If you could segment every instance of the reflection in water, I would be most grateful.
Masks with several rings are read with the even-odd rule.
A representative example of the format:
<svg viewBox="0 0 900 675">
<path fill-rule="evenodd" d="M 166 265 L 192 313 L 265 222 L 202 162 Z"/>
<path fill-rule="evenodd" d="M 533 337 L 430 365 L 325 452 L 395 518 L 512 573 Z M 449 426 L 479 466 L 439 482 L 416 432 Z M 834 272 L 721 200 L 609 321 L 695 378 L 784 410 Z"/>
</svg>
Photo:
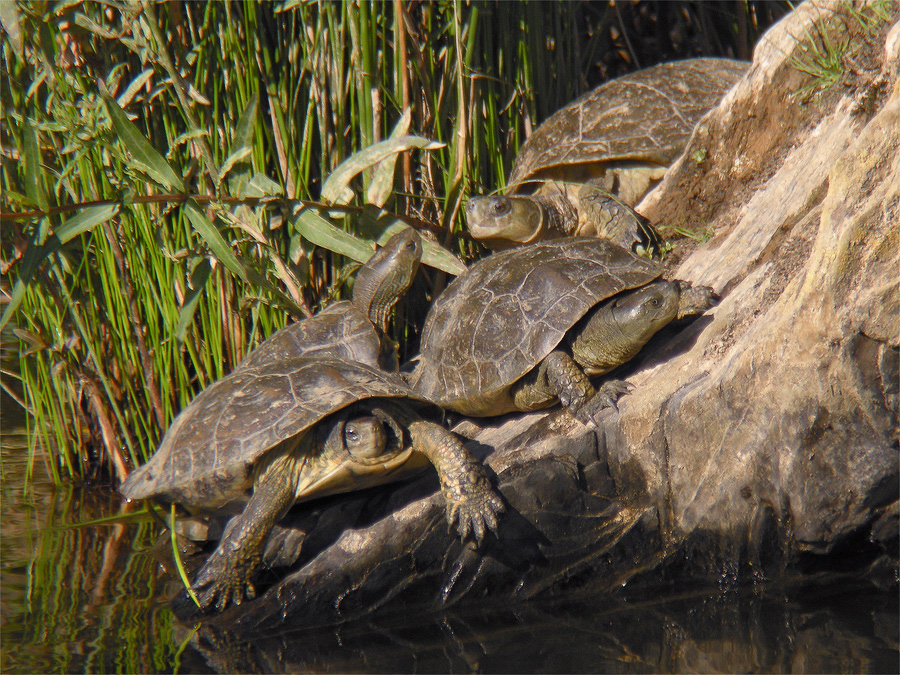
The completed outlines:
<svg viewBox="0 0 900 675">
<path fill-rule="evenodd" d="M 173 616 L 157 591 L 158 564 L 149 555 L 135 554 L 135 549 L 146 548 L 156 536 L 149 523 L 129 524 L 120 518 L 124 502 L 111 490 L 69 488 L 55 491 L 37 459 L 34 478 L 26 491 L 22 484 L 28 462 L 27 442 L 23 429 L 11 432 L 4 418 L 0 458 L 2 462 L 2 518 L 0 525 L 0 562 L 2 610 L 0 650 L 0 673 L 72 672 L 171 672 L 175 666 L 191 672 L 208 672 L 202 660 L 186 661 L 173 637 Z"/>
<path fill-rule="evenodd" d="M 750 590 L 630 603 L 596 597 L 500 608 L 469 608 L 430 616 L 388 616 L 343 627 L 261 636 L 244 642 L 206 627 L 181 626 L 165 602 L 178 584 L 147 551 L 156 537 L 155 525 L 122 518 L 124 504 L 112 490 L 78 489 L 55 490 L 38 476 L 27 493 L 22 486 L 27 454 L 23 435 L 11 435 L 5 425 L 2 441 L 2 542 L 0 558 L 2 573 L 2 632 L 0 670 L 5 673 L 48 672 L 279 672 L 289 671 L 376 672 L 898 672 L 897 585 L 887 590 L 808 590 L 800 596 L 760 596 Z"/>
<path fill-rule="evenodd" d="M 806 602 L 734 592 L 724 595 L 683 597 L 651 602 L 610 605 L 610 601 L 596 598 L 545 604 L 533 602 L 514 608 L 487 610 L 483 608 L 447 612 L 442 617 L 394 616 L 329 630 L 307 630 L 238 642 L 204 627 L 191 643 L 205 654 L 211 666 L 222 672 L 610 672 L 633 673 L 672 672 L 898 672 L 896 593 L 845 593 Z"/>
</svg>

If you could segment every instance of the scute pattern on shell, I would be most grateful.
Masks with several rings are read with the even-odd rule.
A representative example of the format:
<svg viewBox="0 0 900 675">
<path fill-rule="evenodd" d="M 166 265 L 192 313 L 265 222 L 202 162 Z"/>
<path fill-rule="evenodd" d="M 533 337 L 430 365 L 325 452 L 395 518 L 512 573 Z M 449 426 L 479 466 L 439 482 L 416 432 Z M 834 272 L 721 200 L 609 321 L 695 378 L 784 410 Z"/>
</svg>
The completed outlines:
<svg viewBox="0 0 900 675">
<path fill-rule="evenodd" d="M 366 314 L 348 300 L 331 305 L 314 316 L 287 326 L 273 334 L 249 354 L 238 367 L 243 368 L 254 367 L 265 363 L 303 356 L 326 355 L 347 359 L 375 366 L 379 365 L 381 338 Z"/>
<path fill-rule="evenodd" d="M 263 454 L 280 443 L 305 431 L 329 415 L 357 401 L 375 397 L 392 398 L 415 396 L 397 376 L 366 365 L 336 358 L 304 357 L 240 368 L 203 390 L 175 420 L 151 460 L 134 472 L 122 486 L 121 493 L 131 500 L 158 497 L 185 505 L 212 508 L 240 498 L 249 485 L 252 466 Z"/>
<path fill-rule="evenodd" d="M 727 59 L 700 58 L 661 64 L 607 82 L 554 113 L 537 128 L 519 151 L 508 182 L 514 192 L 517 183 L 538 175 L 545 170 L 555 175 L 554 167 L 600 161 L 634 160 L 667 166 L 678 156 L 697 122 L 746 71 L 749 63 Z"/>
<path fill-rule="evenodd" d="M 420 364 L 411 378 L 417 391 L 441 405 L 463 400 L 480 401 L 487 406 L 538 363 L 558 345 L 567 331 L 593 306 L 619 292 L 645 285 L 660 275 L 661 267 L 604 240 L 590 237 L 551 240 L 495 254 L 476 263 L 447 287 L 435 302 L 428 316 L 423 332 Z"/>
</svg>

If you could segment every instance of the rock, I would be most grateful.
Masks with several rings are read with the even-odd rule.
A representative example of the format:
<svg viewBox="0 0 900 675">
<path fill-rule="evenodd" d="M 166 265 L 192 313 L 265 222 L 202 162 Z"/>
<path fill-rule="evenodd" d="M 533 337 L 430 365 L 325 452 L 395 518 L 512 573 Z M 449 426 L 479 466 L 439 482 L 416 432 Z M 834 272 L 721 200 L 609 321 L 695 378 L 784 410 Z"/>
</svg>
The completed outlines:
<svg viewBox="0 0 900 675">
<path fill-rule="evenodd" d="M 900 105 L 898 15 L 867 25 L 845 16 L 846 2 L 805 3 L 769 31 L 757 47 L 751 71 L 697 127 L 685 153 L 639 209 L 655 222 L 708 225 L 715 234 L 705 245 L 679 245 L 672 276 L 716 288 L 724 300 L 706 316 L 658 336 L 620 373 L 637 387 L 595 430 L 583 426 L 561 410 L 462 424 L 474 453 L 484 458 L 508 504 L 498 535 L 479 550 L 461 544 L 446 528 L 436 480 L 428 475 L 404 485 L 322 502 L 291 525 L 307 533 L 301 547 L 279 553 L 291 572 L 273 571 L 274 585 L 258 599 L 211 621 L 238 633 L 258 635 L 277 628 L 334 623 L 410 606 L 436 608 L 550 597 L 575 589 L 614 594 L 672 586 L 784 583 L 844 572 L 896 585 L 898 552 L 900 333 Z M 816 92 L 812 77 L 798 70 L 812 36 L 838 31 L 849 43 L 848 70 L 837 85 Z"/>
</svg>

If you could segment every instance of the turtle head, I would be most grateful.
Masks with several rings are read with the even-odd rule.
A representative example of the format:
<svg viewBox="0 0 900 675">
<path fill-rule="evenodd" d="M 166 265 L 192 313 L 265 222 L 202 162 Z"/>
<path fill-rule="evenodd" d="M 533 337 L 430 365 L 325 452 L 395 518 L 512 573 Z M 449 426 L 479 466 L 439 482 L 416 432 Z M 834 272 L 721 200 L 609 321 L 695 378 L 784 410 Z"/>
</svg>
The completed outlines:
<svg viewBox="0 0 900 675">
<path fill-rule="evenodd" d="M 410 287 L 420 264 L 423 249 L 420 235 L 411 228 L 406 228 L 391 237 L 383 247 L 376 252 L 358 272 L 353 291 L 353 303 L 369 316 L 370 320 L 382 331 L 386 332 L 390 313 L 394 306 Z"/>
<path fill-rule="evenodd" d="M 427 466 L 416 454 L 408 441 L 408 435 L 387 406 L 371 401 L 353 406 L 324 420 L 310 432 L 312 443 L 305 446 L 296 463 L 296 499 L 300 500 L 358 490 L 396 480 Z"/>
<path fill-rule="evenodd" d="M 352 460 L 365 463 L 369 460 L 380 457 L 386 453 L 387 447 L 387 434 L 381 420 L 374 416 L 361 416 L 349 420 L 344 424 L 343 433 L 343 446 Z"/>
<path fill-rule="evenodd" d="M 631 359 L 650 339 L 655 333 L 678 317 L 680 297 L 679 282 L 657 281 L 638 288 L 620 293 L 586 316 L 570 335 L 573 356 L 588 375 L 599 375 L 607 372 Z"/>
<path fill-rule="evenodd" d="M 620 294 L 611 302 L 610 309 L 614 323 L 622 330 L 623 334 L 633 339 L 645 341 L 678 316 L 680 291 L 678 283 L 666 281 L 658 281 L 634 290 Z"/>
<path fill-rule="evenodd" d="M 716 304 L 719 298 L 711 287 L 703 286 L 693 286 L 688 282 L 677 280 L 671 281 L 659 280 L 638 288 L 618 294 L 609 304 L 613 320 L 624 334 L 648 339 L 662 328 L 675 320 L 702 313 Z"/>
<path fill-rule="evenodd" d="M 469 230 L 473 238 L 494 249 L 501 249 L 530 242 L 541 238 L 546 227 L 546 218 L 544 208 L 538 201 L 526 196 L 494 196 L 473 197 L 468 200 L 466 208 Z"/>
</svg>

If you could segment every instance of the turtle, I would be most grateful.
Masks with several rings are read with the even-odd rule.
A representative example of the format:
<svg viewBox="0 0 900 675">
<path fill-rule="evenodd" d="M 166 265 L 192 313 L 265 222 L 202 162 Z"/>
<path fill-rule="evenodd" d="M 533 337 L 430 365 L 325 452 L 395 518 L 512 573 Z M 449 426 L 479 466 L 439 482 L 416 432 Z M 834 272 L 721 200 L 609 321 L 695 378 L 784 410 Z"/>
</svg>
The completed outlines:
<svg viewBox="0 0 900 675">
<path fill-rule="evenodd" d="M 416 391 L 443 407 L 468 416 L 482 417 L 549 407 L 559 401 L 584 424 L 596 424 L 603 409 L 616 406 L 617 398 L 631 390 L 631 384 L 613 379 L 595 391 L 589 378 L 605 374 L 632 358 L 657 331 L 674 320 L 703 312 L 714 305 L 717 297 L 711 288 L 661 279 L 663 267 L 604 239 L 592 237 L 565 237 L 498 252 L 480 260 L 452 282 L 434 302 L 426 317 L 418 359 L 407 378 Z"/>
<path fill-rule="evenodd" d="M 652 225 L 632 208 L 682 152 L 696 124 L 748 69 L 748 62 L 716 58 L 697 58 L 661 64 L 606 82 L 553 114 L 536 129 L 524 144 L 514 162 L 505 195 L 472 197 L 467 204 L 467 219 L 471 235 L 495 250 L 565 235 L 590 235 L 607 237 L 628 249 L 658 252 L 661 240 Z"/>
<path fill-rule="evenodd" d="M 562 235 L 603 237 L 646 257 L 660 257 L 663 251 L 663 238 L 652 224 L 614 194 L 592 184 L 576 185 L 546 183 L 536 195 L 496 195 L 470 198 L 466 206 L 470 235 L 490 248 L 500 250 Z"/>
<path fill-rule="evenodd" d="M 153 499 L 165 504 L 177 503 L 193 512 L 238 513 L 227 525 L 221 540 L 191 584 L 202 609 L 222 609 L 255 596 L 254 574 L 260 565 L 266 541 L 275 523 L 297 502 L 387 483 L 434 465 L 439 477 L 449 525 L 455 525 L 462 540 L 472 537 L 480 545 L 489 530 L 495 532 L 503 502 L 492 489 L 484 469 L 450 431 L 426 418 L 442 412 L 410 388 L 398 375 L 370 365 L 327 355 L 313 355 L 263 362 L 239 368 L 201 392 L 173 422 L 153 458 L 130 475 L 119 490 L 129 500 Z"/>
<path fill-rule="evenodd" d="M 422 257 L 422 243 L 420 235 L 413 228 L 404 228 L 389 239 L 358 271 L 353 288 L 352 300 L 334 303 L 314 316 L 289 325 L 276 332 L 247 355 L 238 367 L 252 367 L 265 362 L 305 355 L 328 354 L 381 367 L 395 372 L 398 368 L 396 346 L 387 334 L 391 310 L 412 284 Z"/>
</svg>

